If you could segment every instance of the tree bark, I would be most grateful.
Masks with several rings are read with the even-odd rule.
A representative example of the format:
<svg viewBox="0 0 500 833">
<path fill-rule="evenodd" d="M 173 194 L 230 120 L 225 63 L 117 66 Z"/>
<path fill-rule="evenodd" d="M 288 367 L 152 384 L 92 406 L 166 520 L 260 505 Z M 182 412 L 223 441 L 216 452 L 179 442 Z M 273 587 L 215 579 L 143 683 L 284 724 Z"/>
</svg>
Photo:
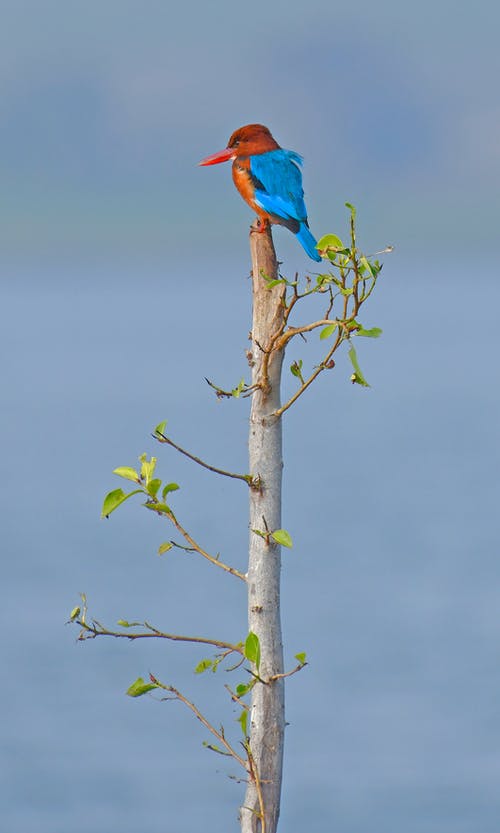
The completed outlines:
<svg viewBox="0 0 500 833">
<path fill-rule="evenodd" d="M 259 637 L 261 651 L 260 676 L 265 681 L 283 672 L 283 653 L 280 612 L 280 591 L 281 547 L 268 537 L 262 537 L 251 530 L 270 533 L 281 527 L 282 441 L 281 417 L 275 418 L 272 413 L 280 406 L 280 386 L 283 351 L 267 352 L 272 337 L 282 320 L 284 288 L 281 284 L 269 289 L 260 272 L 273 279 L 278 277 L 278 268 L 270 228 L 258 233 L 251 230 L 250 243 L 252 262 L 253 304 L 252 342 L 250 361 L 252 368 L 252 383 L 257 386 L 252 398 L 249 434 L 249 448 L 250 474 L 259 477 L 259 488 L 250 488 L 250 539 L 248 573 L 248 628 Z M 275 833 L 279 816 L 284 738 L 284 680 L 281 678 L 267 683 L 257 682 L 252 691 L 249 729 L 252 770 L 249 775 L 244 803 L 240 812 L 242 833 Z"/>
</svg>

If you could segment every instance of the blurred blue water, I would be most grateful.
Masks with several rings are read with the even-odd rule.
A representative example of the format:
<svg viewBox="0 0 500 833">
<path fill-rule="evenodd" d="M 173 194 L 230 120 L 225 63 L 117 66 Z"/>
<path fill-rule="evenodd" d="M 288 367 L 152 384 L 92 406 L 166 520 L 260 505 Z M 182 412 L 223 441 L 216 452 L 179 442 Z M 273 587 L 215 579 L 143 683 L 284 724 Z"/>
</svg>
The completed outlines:
<svg viewBox="0 0 500 833">
<path fill-rule="evenodd" d="M 225 776 L 236 769 L 200 747 L 206 733 L 179 705 L 124 697 L 129 682 L 151 671 L 180 688 L 231 732 L 235 715 L 220 691 L 224 678 L 193 676 L 192 668 L 205 653 L 191 647 L 98 641 L 76 645 L 74 628 L 63 625 L 81 590 L 88 594 L 91 613 L 106 623 L 146 617 L 164 629 L 238 639 L 245 633 L 245 588 L 181 553 L 157 558 L 157 545 L 172 533 L 159 519 L 130 504 L 106 523 L 98 520 L 103 493 L 118 485 L 110 471 L 118 465 L 133 465 L 140 452 L 158 453 L 160 477 L 182 483 L 174 503 L 179 515 L 205 546 L 244 570 L 247 532 L 245 487 L 219 480 L 152 442 L 150 429 L 166 417 L 173 437 L 220 466 L 246 471 L 246 403 L 217 403 L 204 383 L 204 375 L 227 387 L 244 375 L 249 293 L 245 265 L 208 274 L 202 262 L 197 266 L 117 272 L 94 268 L 41 273 L 4 270 L 2 346 L 3 530 L 2 667 L 2 829 L 11 833 L 79 833 L 91 829 L 112 833 L 234 830 L 243 789 Z M 383 339 L 358 344 L 358 355 L 371 390 L 352 388 L 345 355 L 285 419 L 285 525 L 294 536 L 294 549 L 284 554 L 283 611 L 287 658 L 306 649 L 311 664 L 287 686 L 288 729 L 281 830 L 357 833 L 497 833 L 500 808 L 499 648 L 498 467 L 499 399 L 496 378 L 498 283 L 493 276 L 440 265 L 403 266 L 396 254 L 362 323 L 384 328 Z M 308 355 L 296 345 L 287 359 Z"/>
</svg>

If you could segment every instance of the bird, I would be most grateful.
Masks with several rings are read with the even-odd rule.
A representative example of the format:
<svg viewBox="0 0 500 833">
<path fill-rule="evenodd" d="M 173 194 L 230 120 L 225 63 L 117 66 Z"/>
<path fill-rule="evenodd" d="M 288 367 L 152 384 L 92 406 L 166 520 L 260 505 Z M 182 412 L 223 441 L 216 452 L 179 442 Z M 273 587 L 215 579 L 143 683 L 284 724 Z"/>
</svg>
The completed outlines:
<svg viewBox="0 0 500 833">
<path fill-rule="evenodd" d="M 233 132 L 225 149 L 203 159 L 197 164 L 204 166 L 216 164 L 232 160 L 232 175 L 234 183 L 241 196 L 256 213 L 258 218 L 258 231 L 264 231 L 268 224 L 277 224 L 285 226 L 295 235 L 309 257 L 318 262 L 322 260 L 316 248 L 317 242 L 309 228 L 302 184 L 301 166 L 303 161 L 302 157 L 294 151 L 283 149 L 276 141 L 267 127 L 261 124 L 247 124 Z"/>
</svg>

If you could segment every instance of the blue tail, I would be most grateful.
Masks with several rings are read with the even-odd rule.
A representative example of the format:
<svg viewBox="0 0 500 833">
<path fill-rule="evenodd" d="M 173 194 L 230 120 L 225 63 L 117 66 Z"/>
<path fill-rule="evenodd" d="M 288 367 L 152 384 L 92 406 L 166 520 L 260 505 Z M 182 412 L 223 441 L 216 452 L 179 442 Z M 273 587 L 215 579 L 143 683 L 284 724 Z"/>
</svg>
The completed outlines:
<svg viewBox="0 0 500 833">
<path fill-rule="evenodd" d="M 295 235 L 309 257 L 319 263 L 322 259 L 315 247 L 317 242 L 305 222 L 301 222 L 299 231 Z"/>
</svg>

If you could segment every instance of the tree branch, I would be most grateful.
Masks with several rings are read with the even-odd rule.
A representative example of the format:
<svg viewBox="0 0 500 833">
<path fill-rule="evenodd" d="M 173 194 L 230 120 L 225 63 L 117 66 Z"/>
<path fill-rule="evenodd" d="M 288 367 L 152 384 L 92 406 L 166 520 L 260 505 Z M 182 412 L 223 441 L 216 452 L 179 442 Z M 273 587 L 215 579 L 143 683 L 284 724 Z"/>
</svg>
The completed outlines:
<svg viewBox="0 0 500 833">
<path fill-rule="evenodd" d="M 175 699 L 177 699 L 189 708 L 206 729 L 218 740 L 227 751 L 228 754 L 235 760 L 248 772 L 249 770 L 249 765 L 236 751 L 226 739 L 223 730 L 218 731 L 191 701 L 186 698 L 179 690 L 172 686 L 161 683 L 157 678 L 150 674 L 151 681 L 160 688 L 173 694 Z"/>
<path fill-rule="evenodd" d="M 106 628 L 94 619 L 91 624 L 80 618 L 74 620 L 83 629 L 78 637 L 79 641 L 95 638 L 99 636 L 107 636 L 132 640 L 154 638 L 166 639 L 171 641 L 184 642 L 208 645 L 227 651 L 230 653 L 234 652 L 239 654 L 244 657 L 244 650 L 242 645 L 234 644 L 219 640 L 202 637 L 181 635 L 163 632 L 147 623 L 132 623 L 133 626 L 140 626 L 145 627 L 148 631 L 138 632 L 114 631 Z"/>
<path fill-rule="evenodd" d="M 167 444 L 183 455 L 210 471 L 230 478 L 242 480 L 251 486 L 253 483 L 253 479 L 251 475 L 247 474 L 246 475 L 230 472 L 211 465 L 205 462 L 200 458 L 183 448 L 161 432 L 158 431 L 151 435 L 162 444 Z"/>
<path fill-rule="evenodd" d="M 235 568 L 228 565 L 208 553 L 199 545 L 179 522 L 170 509 L 167 511 L 163 510 L 162 513 L 166 515 L 175 527 L 189 544 L 191 549 L 197 552 L 203 557 L 215 566 L 246 582 L 246 576 Z"/>
<path fill-rule="evenodd" d="M 334 353 L 344 338 L 340 331 L 339 332 L 336 341 L 321 363 L 315 369 L 308 379 L 307 378 L 291 398 L 274 412 L 274 416 L 279 417 L 293 405 L 294 403 L 307 389 L 322 371 L 330 368 L 328 366 Z"/>
</svg>

